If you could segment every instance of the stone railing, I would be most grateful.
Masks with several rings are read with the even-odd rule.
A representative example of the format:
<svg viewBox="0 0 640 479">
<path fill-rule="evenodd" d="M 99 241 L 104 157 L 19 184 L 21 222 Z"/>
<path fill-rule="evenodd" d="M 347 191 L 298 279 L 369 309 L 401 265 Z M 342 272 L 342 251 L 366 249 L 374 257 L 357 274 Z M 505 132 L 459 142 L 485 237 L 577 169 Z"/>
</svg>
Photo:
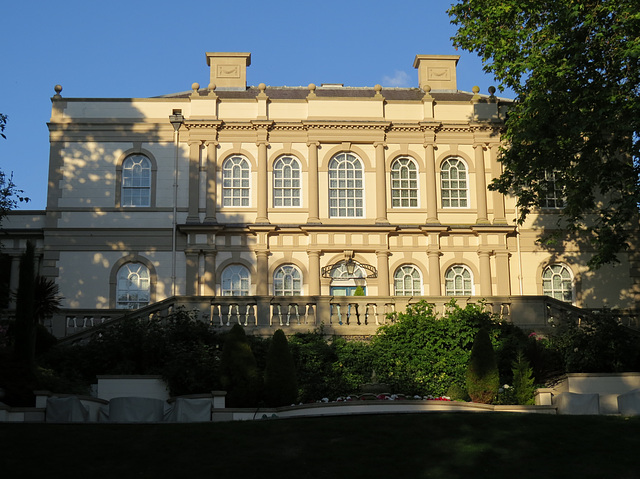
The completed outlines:
<svg viewBox="0 0 640 479">
<path fill-rule="evenodd" d="M 235 324 L 239 324 L 255 335 L 271 335 L 275 329 L 282 328 L 289 334 L 309 331 L 322 327 L 325 333 L 349 336 L 366 336 L 374 334 L 377 328 L 392 321 L 394 313 L 403 312 L 408 305 L 424 300 L 430 304 L 439 315 L 445 314 L 450 306 L 451 297 L 354 296 L 223 296 L 214 297 L 193 296 L 178 296 L 135 310 L 64 310 L 61 314 L 49 321 L 48 325 L 53 334 L 70 342 L 86 339 L 102 326 L 127 317 L 143 317 L 151 320 L 166 317 L 178 308 L 195 312 L 197 319 L 206 322 L 214 329 L 226 330 Z M 494 296 L 483 299 L 479 297 L 456 297 L 456 303 L 461 307 L 470 304 L 483 304 L 485 309 L 493 313 L 503 321 L 511 322 L 525 329 L 543 330 L 569 318 L 583 318 L 590 312 L 545 296 Z"/>
</svg>

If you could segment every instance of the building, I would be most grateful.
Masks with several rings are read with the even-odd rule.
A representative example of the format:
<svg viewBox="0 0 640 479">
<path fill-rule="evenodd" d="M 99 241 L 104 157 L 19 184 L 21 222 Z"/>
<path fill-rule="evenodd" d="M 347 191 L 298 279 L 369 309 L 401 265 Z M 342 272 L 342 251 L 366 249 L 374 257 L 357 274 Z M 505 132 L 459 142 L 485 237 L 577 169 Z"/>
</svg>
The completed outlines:
<svg viewBox="0 0 640 479">
<path fill-rule="evenodd" d="M 51 324 L 56 335 L 65 336 L 122 314 L 122 310 L 139 309 L 150 314 L 181 304 L 199 309 L 204 318 L 223 326 L 234 321 L 260 328 L 281 324 L 300 329 L 321 324 L 342 334 L 370 334 L 388 313 L 424 297 L 441 309 L 452 295 L 462 304 L 485 299 L 492 310 L 520 324 L 544 326 L 557 311 L 579 308 L 632 308 L 637 300 L 639 279 L 632 254 L 621 254 L 621 265 L 592 272 L 585 266 L 592 253 L 575 244 L 550 253 L 536 244 L 541 232 L 553 227 L 563 200 L 550 171 L 547 206 L 518 227 L 514 199 L 486 189 L 499 172 L 500 131 L 510 100 L 458 89 L 456 75 L 457 56 L 417 55 L 414 64 L 419 78 L 415 88 L 346 87 L 338 83 L 292 87 L 246 86 L 246 73 L 251 61 L 250 53 L 206 53 L 211 76 L 207 88 L 194 83 L 191 91 L 151 98 L 65 98 L 57 85 L 49 125 L 51 148 L 46 212 L 17 211 L 4 220 L 2 241 L 11 284 L 16 286 L 18 257 L 27 239 L 34 240 L 40 253 L 40 272 L 56 281 L 65 300 L 65 313 Z"/>
</svg>

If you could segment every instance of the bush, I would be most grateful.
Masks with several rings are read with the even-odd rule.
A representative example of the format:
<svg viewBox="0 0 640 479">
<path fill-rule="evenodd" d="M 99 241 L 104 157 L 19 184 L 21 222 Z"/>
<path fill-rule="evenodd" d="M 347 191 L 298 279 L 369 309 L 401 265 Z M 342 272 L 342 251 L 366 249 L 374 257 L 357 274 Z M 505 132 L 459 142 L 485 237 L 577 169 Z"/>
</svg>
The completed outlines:
<svg viewBox="0 0 640 479">
<path fill-rule="evenodd" d="M 296 377 L 295 367 L 286 336 L 282 330 L 278 329 L 273 336 L 267 357 L 265 376 L 265 401 L 267 406 L 274 407 L 289 405 L 296 402 L 298 393 Z"/>
<path fill-rule="evenodd" d="M 513 363 L 513 387 L 515 390 L 515 396 L 517 404 L 522 405 L 531 405 L 535 403 L 534 394 L 535 396 L 535 389 L 532 369 L 529 363 L 521 352 Z"/>
<path fill-rule="evenodd" d="M 226 399 L 229 407 L 258 407 L 262 383 L 255 358 L 247 340 L 243 327 L 236 324 L 226 336 L 222 353 L 221 366 L 221 385 L 227 392 Z"/>
<path fill-rule="evenodd" d="M 486 329 L 482 328 L 478 332 L 475 338 L 471 352 L 466 378 L 467 391 L 472 401 L 485 404 L 489 404 L 495 399 L 498 392 L 500 381 L 496 359 L 492 344 Z"/>
</svg>

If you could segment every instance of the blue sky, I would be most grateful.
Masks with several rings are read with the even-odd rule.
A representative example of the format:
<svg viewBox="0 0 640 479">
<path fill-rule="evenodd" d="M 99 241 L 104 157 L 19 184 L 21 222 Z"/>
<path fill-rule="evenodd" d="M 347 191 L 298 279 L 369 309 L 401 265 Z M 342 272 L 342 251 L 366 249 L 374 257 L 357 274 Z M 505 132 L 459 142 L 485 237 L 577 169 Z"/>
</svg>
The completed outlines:
<svg viewBox="0 0 640 479">
<path fill-rule="evenodd" d="M 446 12 L 452 2 L 448 0 L 399 0 L 384 2 L 353 0 L 310 2 L 303 0 L 181 2 L 161 0 L 112 0 L 101 2 L 67 0 L 49 1 L 23 1 L 4 2 L 0 10 L 0 31 L 4 34 L 0 52 L 0 112 L 9 116 L 4 140 L 0 138 L 0 169 L 14 174 L 14 180 L 32 200 L 21 209 L 45 209 L 49 147 L 47 126 L 55 84 L 62 84 L 64 97 L 148 97 L 190 90 L 193 81 L 207 86 L 209 73 L 205 57 L 207 51 L 252 52 L 252 62 L 247 73 L 249 85 L 295 86 L 326 83 L 343 83 L 347 86 L 398 86 L 417 87 L 417 71 L 412 67 L 415 54 L 459 54 L 458 89 L 468 91 L 477 84 L 485 94 L 495 80 L 482 72 L 482 64 L 475 54 L 454 50 L 450 38 L 456 32 Z"/>
</svg>

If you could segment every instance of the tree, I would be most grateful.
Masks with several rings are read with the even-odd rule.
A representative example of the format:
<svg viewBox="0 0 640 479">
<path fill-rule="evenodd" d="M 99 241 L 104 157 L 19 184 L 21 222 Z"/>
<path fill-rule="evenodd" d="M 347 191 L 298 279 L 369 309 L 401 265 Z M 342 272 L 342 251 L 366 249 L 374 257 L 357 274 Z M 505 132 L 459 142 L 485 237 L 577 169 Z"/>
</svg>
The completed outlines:
<svg viewBox="0 0 640 479">
<path fill-rule="evenodd" d="M 516 195 L 520 224 L 534 208 L 545 206 L 547 192 L 554 187 L 564 198 L 556 232 L 568 233 L 565 239 L 581 239 L 594 247 L 594 254 L 588 265 L 593 268 L 617 261 L 617 253 L 626 250 L 636 233 L 640 200 L 640 19 L 637 0 L 534 0 L 526 3 L 516 0 L 459 0 L 448 12 L 459 29 L 452 39 L 455 46 L 479 54 L 485 65 L 483 70 L 493 74 L 500 83 L 500 89 L 509 88 L 517 94 L 506 120 L 503 138 L 508 146 L 500 153 L 504 173 L 490 185 L 491 189 Z"/>
<path fill-rule="evenodd" d="M 286 336 L 282 330 L 278 329 L 274 333 L 268 353 L 265 374 L 265 401 L 267 406 L 276 407 L 290 405 L 296 402 L 298 393 L 295 370 L 295 365 L 291 354 Z"/>
<path fill-rule="evenodd" d="M 227 390 L 227 402 L 230 407 L 254 407 L 258 405 L 261 387 L 261 379 L 254 355 L 247 340 L 243 327 L 237 324 L 232 327 L 225 340 L 222 353 L 221 364 L 221 375 L 220 379 L 223 387 Z"/>
<path fill-rule="evenodd" d="M 0 223 L 8 212 L 16 207 L 19 202 L 28 202 L 30 199 L 22 195 L 23 191 L 17 188 L 13 181 L 13 175 L 11 174 L 7 175 L 0 169 Z M 7 116 L 0 113 L 0 137 L 7 139 L 3 132 L 5 129 L 7 120 Z"/>
<path fill-rule="evenodd" d="M 472 401 L 485 404 L 491 403 L 497 395 L 500 383 L 499 375 L 495 353 L 488 333 L 485 328 L 481 328 L 476 335 L 471 352 L 466 377 L 467 391 Z"/>
<path fill-rule="evenodd" d="M 515 396 L 518 404 L 523 405 L 530 405 L 534 404 L 535 387 L 534 383 L 533 372 L 529 362 L 521 351 L 513 362 L 513 367 L 512 371 L 513 375 L 513 386 L 515 390 Z"/>
</svg>

